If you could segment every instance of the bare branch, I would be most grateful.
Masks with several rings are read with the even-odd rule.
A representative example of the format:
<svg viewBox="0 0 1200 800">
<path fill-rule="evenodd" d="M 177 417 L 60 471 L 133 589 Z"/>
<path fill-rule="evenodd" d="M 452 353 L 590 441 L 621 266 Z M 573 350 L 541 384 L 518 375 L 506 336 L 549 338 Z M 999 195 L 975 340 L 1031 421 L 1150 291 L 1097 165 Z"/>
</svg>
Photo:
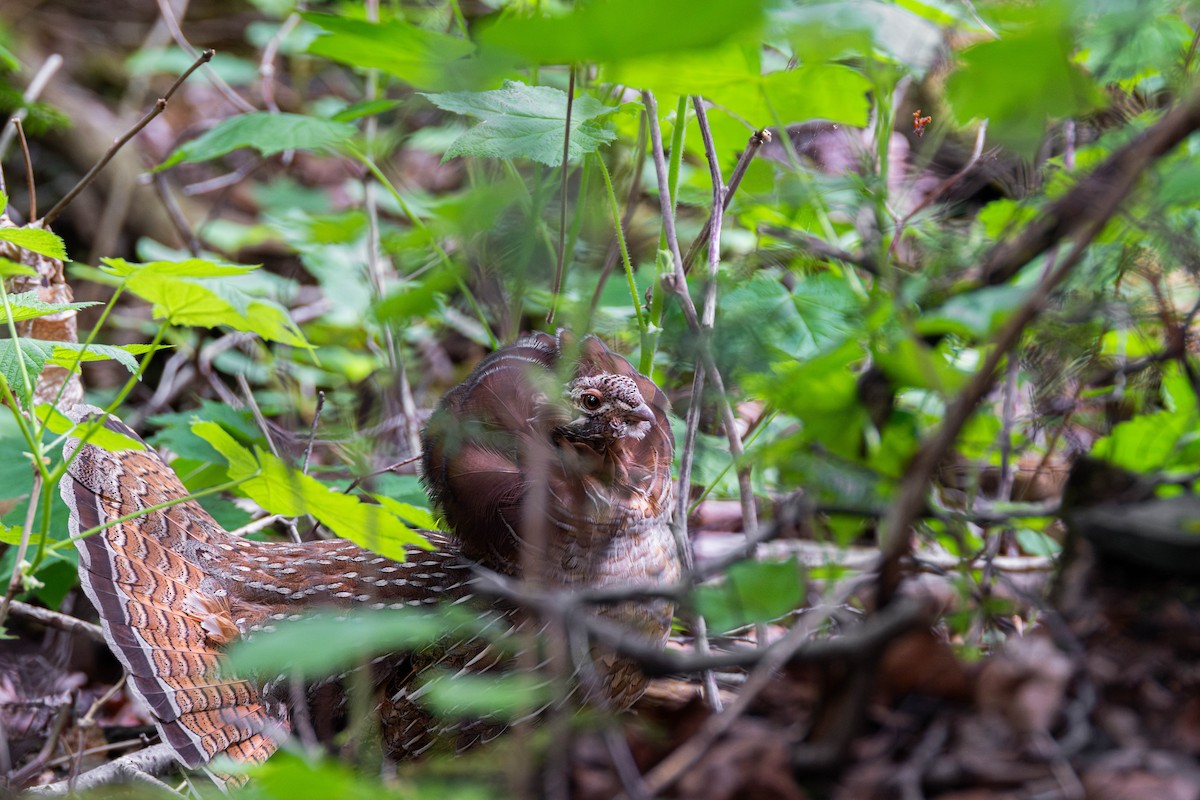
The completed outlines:
<svg viewBox="0 0 1200 800">
<path fill-rule="evenodd" d="M 37 194 L 32 161 L 28 144 L 22 124 L 22 120 L 18 117 L 14 116 L 12 123 L 17 132 L 26 169 L 26 175 L 29 198 L 29 206 L 28 219 L 36 219 L 37 213 Z"/>
<path fill-rule="evenodd" d="M 100 643 L 106 643 L 102 628 L 98 625 L 81 620 L 73 616 L 31 605 L 23 602 L 13 600 L 9 610 L 13 618 L 21 618 L 25 619 L 72 633 L 78 633 Z"/>
<path fill-rule="evenodd" d="M 53 206 L 40 221 L 40 226 L 49 227 L 57 217 L 86 187 L 92 183 L 100 172 L 121 149 L 128 142 L 150 123 L 155 118 L 164 111 L 170 98 L 190 75 L 202 65 L 210 61 L 216 51 L 209 49 L 204 51 L 188 69 L 176 80 L 165 94 L 157 100 L 152 110 L 113 143 L 101 158 L 59 202 Z"/>
<path fill-rule="evenodd" d="M 879 275 L 878 265 L 869 253 L 855 254 L 831 245 L 820 239 L 795 230 L 770 226 L 763 226 L 758 229 L 759 234 L 765 234 L 797 246 L 820 258 L 839 261 L 856 266 L 873 275 Z"/>
<path fill-rule="evenodd" d="M 546 320 L 547 325 L 553 325 L 564 275 L 567 207 L 567 192 L 569 172 L 569 150 L 571 123 L 574 100 L 576 76 L 575 66 L 569 67 L 569 83 L 568 87 L 560 184 L 560 222 L 557 253 L 557 262 L 553 280 L 550 304 Z"/>
<path fill-rule="evenodd" d="M 802 663 L 819 663 L 842 660 L 857 662 L 876 659 L 885 647 L 900 635 L 931 623 L 933 615 L 914 603 L 898 603 L 874 615 L 852 632 L 834 639 L 812 640 L 810 631 L 801 625 L 767 648 L 711 657 L 705 664 L 711 668 L 755 665 L 754 671 L 740 689 L 737 698 L 724 713 L 711 716 L 697 734 L 652 769 L 644 778 L 651 795 L 659 795 L 694 765 L 746 710 L 759 694 L 775 677 L 775 673 L 787 664 Z M 668 672 L 693 671 L 699 658 L 686 659 L 661 653 L 666 659 L 658 664 Z"/>
<path fill-rule="evenodd" d="M 292 12 L 272 37 L 264 48 L 260 60 L 259 72 L 261 79 L 261 90 L 264 106 L 270 111 L 278 114 L 280 110 L 274 96 L 275 59 L 282 43 L 298 25 L 301 19 L 298 13 Z"/>
<path fill-rule="evenodd" d="M 168 744 L 160 743 L 107 763 L 75 778 L 27 789 L 25 794 L 33 796 L 63 796 L 104 786 L 135 781 L 161 774 L 179 765 L 178 758 L 173 748 Z"/>
<path fill-rule="evenodd" d="M 1044 210 L 1013 239 L 994 247 L 984 259 L 980 272 L 980 281 L 988 286 L 1003 283 L 1015 275 L 1020 268 L 1063 239 L 1077 235 L 1096 219 L 1107 219 L 1132 189 L 1141 175 L 1152 163 L 1166 154 L 1200 126 L 1200 92 L 1196 92 L 1164 116 L 1154 125 L 1114 152 L 1088 176 Z"/>
<path fill-rule="evenodd" d="M 770 142 L 771 134 L 769 130 L 764 129 L 753 132 L 731 175 L 723 196 L 721 207 L 721 213 L 728 208 L 737 189 L 755 155 L 764 143 Z M 708 222 L 704 225 L 683 259 L 684 273 L 688 273 L 695 258 L 708 241 L 712 225 L 712 211 L 710 215 Z"/>
</svg>

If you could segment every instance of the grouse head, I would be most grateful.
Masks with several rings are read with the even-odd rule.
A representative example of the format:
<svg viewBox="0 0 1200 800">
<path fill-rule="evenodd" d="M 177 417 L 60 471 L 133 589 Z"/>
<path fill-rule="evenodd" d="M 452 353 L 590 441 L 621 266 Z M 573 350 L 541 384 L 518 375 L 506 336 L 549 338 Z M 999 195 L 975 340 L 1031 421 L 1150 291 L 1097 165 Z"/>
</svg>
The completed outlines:
<svg viewBox="0 0 1200 800">
<path fill-rule="evenodd" d="M 552 501 L 546 510 L 549 517 L 566 523 L 561 529 L 607 536 L 591 525 L 635 515 L 653 517 L 669 513 L 673 439 L 667 415 L 667 399 L 659 388 L 593 335 L 573 343 L 564 335 L 532 334 L 487 356 L 461 385 L 447 395 L 424 431 L 424 482 L 468 556 L 500 569 L 513 562 L 525 495 L 534 480 L 548 480 Z M 535 460 L 542 465 L 539 472 L 531 467 Z"/>
<path fill-rule="evenodd" d="M 642 441 L 656 420 L 653 410 L 647 404 L 634 380 L 626 375 L 606 373 L 575 378 L 567 386 L 566 396 L 580 416 L 564 427 L 564 432 L 568 437 L 584 441 L 603 442 L 626 438 Z"/>
</svg>

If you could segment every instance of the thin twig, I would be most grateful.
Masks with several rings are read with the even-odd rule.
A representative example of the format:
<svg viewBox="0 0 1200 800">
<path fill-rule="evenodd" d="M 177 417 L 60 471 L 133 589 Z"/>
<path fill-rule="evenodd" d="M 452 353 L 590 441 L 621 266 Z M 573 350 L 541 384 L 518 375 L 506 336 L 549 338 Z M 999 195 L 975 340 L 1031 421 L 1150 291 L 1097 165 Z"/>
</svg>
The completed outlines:
<svg viewBox="0 0 1200 800">
<path fill-rule="evenodd" d="M 199 257 L 201 249 L 199 240 L 184 216 L 178 204 L 171 193 L 166 181 L 166 175 L 162 172 L 153 172 L 152 177 L 152 183 L 167 213 L 170 220 L 190 253 L 194 257 Z"/>
<path fill-rule="evenodd" d="M 15 595 L 21 584 L 22 573 L 33 527 L 34 518 L 37 511 L 38 502 L 43 485 L 43 480 L 40 472 L 35 472 L 20 542 L 14 562 L 12 575 L 4 597 L 0 604 L 0 628 L 2 628 Z"/>
<path fill-rule="evenodd" d="M 715 320 L 717 275 L 719 268 L 723 210 L 726 193 L 712 136 L 702 99 L 694 95 L 692 99 L 709 166 L 713 193 L 713 205 L 709 218 L 709 272 L 704 294 L 701 325 L 706 336 L 711 337 Z M 687 513 L 690 490 L 690 470 L 699 424 L 705 377 L 704 367 L 699 364 L 695 370 L 690 407 L 688 411 L 684 458 L 688 468 L 685 476 L 681 465 L 681 472 L 676 529 L 677 543 L 683 555 L 687 575 L 691 577 L 694 566 L 687 528 Z M 706 700 L 711 710 L 718 714 L 723 708 L 714 672 L 705 671 L 702 678 Z M 702 655 L 707 655 L 709 651 L 706 620 L 697 612 L 692 621 L 697 650 Z M 756 512 L 751 495 L 748 509 L 743 496 L 743 525 L 747 531 L 757 530 Z"/>
<path fill-rule="evenodd" d="M 292 12 L 264 47 L 260 61 L 259 72 L 261 80 L 261 92 L 265 108 L 274 113 L 278 113 L 280 109 L 276 102 L 274 93 L 275 59 L 282 43 L 298 25 L 301 19 L 298 13 Z"/>
<path fill-rule="evenodd" d="M 75 692 L 72 691 L 70 701 L 66 702 L 58 708 L 52 727 L 43 746 L 34 758 L 8 776 L 9 787 L 19 789 L 28 781 L 41 772 L 59 746 L 61 737 L 66 724 L 74 709 Z"/>
<path fill-rule="evenodd" d="M 10 605 L 9 611 L 14 618 L 22 618 L 68 632 L 80 634 L 103 644 L 105 640 L 102 628 L 98 625 L 81 620 L 73 616 L 35 606 L 19 601 L 13 600 Z"/>
<path fill-rule="evenodd" d="M 13 120 L 19 119 L 23 121 L 28 115 L 28 106 L 38 98 L 63 63 L 62 56 L 56 53 L 50 55 L 39 69 L 30 82 L 22 96 L 22 107 L 13 114 Z M 7 150 L 16 134 L 15 128 L 6 128 L 0 135 L 0 160 L 4 159 L 7 154 Z M 0 192 L 7 191 L 1 170 L 0 171 Z"/>
<path fill-rule="evenodd" d="M 560 223 L 557 253 L 557 263 L 552 286 L 552 293 L 546 321 L 547 325 L 553 325 L 564 276 L 567 203 L 567 191 L 569 172 L 569 152 L 571 123 L 575 90 L 576 71 L 573 64 L 569 69 L 569 81 L 567 96 L 560 188 Z"/>
<path fill-rule="evenodd" d="M 79 765 L 82 764 L 85 751 L 83 744 L 85 730 L 96 724 L 96 713 L 125 686 L 128 675 L 122 674 L 121 679 L 111 686 L 99 697 L 95 699 L 86 713 L 76 724 L 77 735 L 76 744 L 76 752 L 65 754 L 64 762 L 71 762 L 71 775 L 79 775 Z"/>
<path fill-rule="evenodd" d="M 22 121 L 19 117 L 13 116 L 12 123 L 17 132 L 21 148 L 26 171 L 26 175 L 29 198 L 29 208 L 28 219 L 32 220 L 37 218 L 37 194 L 32 161 L 28 144 L 23 127 Z"/>
<path fill-rule="evenodd" d="M 257 424 L 262 432 L 270 450 L 278 458 L 279 451 L 275 443 L 268 423 L 260 408 L 244 374 L 237 374 L 237 380 Z M 295 519 L 288 517 L 280 517 L 279 521 L 287 528 L 291 539 L 295 544 L 303 541 L 300 535 Z"/>
<path fill-rule="evenodd" d="M 1015 481 L 1016 473 L 1012 463 L 1013 448 L 1012 433 L 1015 420 L 1019 370 L 1019 362 L 1015 359 L 1009 362 L 1003 396 L 1002 411 L 1002 422 L 999 446 L 1001 460 L 998 499 L 1003 502 L 1012 500 L 1012 492 Z"/>
<path fill-rule="evenodd" d="M 791 229 L 772 226 L 761 226 L 756 230 L 759 235 L 767 235 L 795 245 L 822 259 L 839 261 L 856 266 L 872 275 L 879 276 L 879 269 L 874 259 L 869 253 L 855 254 L 832 245 L 816 237 Z"/>
<path fill-rule="evenodd" d="M 207 64 L 211 57 L 202 60 L 198 59 L 198 52 L 185 37 L 174 12 L 167 0 L 157 0 L 162 18 L 177 45 L 199 62 L 193 69 L 201 64 Z M 204 70 L 205 75 L 222 96 L 226 98 L 240 113 L 250 113 L 259 110 L 238 95 L 214 70 L 206 66 Z"/>
<path fill-rule="evenodd" d="M 90 747 L 71 754 L 57 757 L 47 762 L 45 767 L 50 768 L 68 763 L 78 758 L 121 750 L 139 746 L 145 746 L 146 742 L 145 738 L 136 738 Z"/>
<path fill-rule="evenodd" d="M 899 635 L 929 622 L 929 613 L 913 604 L 896 605 L 872 616 L 859 628 L 836 639 L 812 640 L 809 626 L 799 626 L 766 648 L 743 651 L 739 659 L 721 655 L 708 658 L 707 664 L 713 667 L 754 665 L 752 673 L 740 688 L 734 701 L 725 712 L 709 717 L 701 729 L 645 776 L 645 783 L 652 795 L 659 795 L 691 768 L 752 704 L 763 689 L 774 680 L 779 669 L 790 663 L 824 663 L 837 660 L 856 662 L 872 659 Z M 669 660 L 681 667 L 685 660 L 662 652 L 664 668 Z M 685 671 L 694 671 L 700 659 L 691 659 Z"/>
<path fill-rule="evenodd" d="M 147 740 L 144 736 L 134 739 L 129 739 L 91 747 L 52 759 L 46 763 L 45 767 L 50 768 L 63 765 L 87 756 L 113 752 L 119 750 L 123 750 L 146 745 Z"/>
<path fill-rule="evenodd" d="M 771 133 L 767 128 L 752 133 L 730 177 L 722 199 L 721 212 L 727 210 L 750 164 L 762 145 L 771 141 Z M 710 217 L 690 247 L 683 260 L 685 274 L 689 272 L 695 258 L 708 241 L 712 224 L 712 211 Z"/>
<path fill-rule="evenodd" d="M 265 529 L 284 519 L 281 515 L 273 514 L 267 514 L 227 533 L 231 536 L 237 538 L 242 538 L 249 534 L 257 532 Z"/>
<path fill-rule="evenodd" d="M 627 740 L 614 725 L 608 725 L 601 734 L 615 771 L 627 796 L 632 800 L 653 800 L 653 796 L 646 787 Z"/>
<path fill-rule="evenodd" d="M 120 150 L 128 142 L 165 110 L 168 102 L 175 92 L 194 71 L 211 60 L 216 51 L 209 49 L 204 51 L 188 69 L 177 79 L 163 96 L 157 100 L 152 109 L 130 129 L 113 143 L 100 159 L 58 203 L 54 205 L 40 221 L 41 226 L 48 227 L 57 217 L 96 177 L 99 173 Z"/>
<path fill-rule="evenodd" d="M 316 434 L 325 401 L 325 395 L 324 391 L 318 391 L 316 405 L 303 461 L 302 472 L 307 475 Z"/>
<path fill-rule="evenodd" d="M 251 175 L 265 163 L 265 159 L 257 155 L 232 171 L 215 177 L 182 186 L 182 194 L 190 197 L 227 189 L 239 183 Z M 208 224 L 217 212 L 212 210 L 201 225 L 201 229 Z M 219 208 L 223 205 L 222 200 L 224 195 L 217 198 L 213 203 L 214 208 Z"/>
<path fill-rule="evenodd" d="M 239 373 L 236 378 L 238 384 L 243 393 L 246 405 L 250 408 L 253 416 L 268 445 L 272 454 L 278 457 L 281 453 L 276 445 L 269 425 L 261 410 L 244 374 Z"/>
</svg>

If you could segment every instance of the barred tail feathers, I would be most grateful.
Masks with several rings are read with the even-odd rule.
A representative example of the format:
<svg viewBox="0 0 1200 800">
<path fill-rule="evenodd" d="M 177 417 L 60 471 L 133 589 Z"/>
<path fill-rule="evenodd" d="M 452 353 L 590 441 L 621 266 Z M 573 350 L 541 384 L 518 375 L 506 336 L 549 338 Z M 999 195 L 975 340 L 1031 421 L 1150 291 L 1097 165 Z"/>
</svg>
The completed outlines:
<svg viewBox="0 0 1200 800">
<path fill-rule="evenodd" d="M 84 444 L 59 488 L 70 511 L 69 531 L 79 549 L 81 585 L 98 611 L 108 644 L 129 673 L 129 685 L 150 710 L 162 736 L 185 766 L 198 767 L 225 753 L 236 761 L 262 762 L 277 748 L 276 737 L 286 732 L 287 720 L 282 710 L 265 707 L 255 684 L 226 674 L 222 646 L 237 637 L 237 630 L 221 611 L 224 593 L 202 566 L 227 535 L 197 503 L 188 501 L 121 522 L 113 521 L 187 494 L 172 470 L 150 449 L 113 452 Z M 135 433 L 110 415 L 104 426 L 140 442 Z M 81 420 L 99 410 L 78 407 L 72 415 Z M 108 524 L 104 530 L 81 539 L 82 532 Z M 72 439 L 65 448 L 68 457 L 80 445 Z"/>
</svg>

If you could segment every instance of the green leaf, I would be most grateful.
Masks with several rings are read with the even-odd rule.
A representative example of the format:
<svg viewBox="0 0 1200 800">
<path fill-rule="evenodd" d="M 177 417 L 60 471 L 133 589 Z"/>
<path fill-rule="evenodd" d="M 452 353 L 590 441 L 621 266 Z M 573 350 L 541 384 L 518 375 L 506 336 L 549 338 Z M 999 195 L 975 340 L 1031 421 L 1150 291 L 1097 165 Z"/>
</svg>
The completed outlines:
<svg viewBox="0 0 1200 800">
<path fill-rule="evenodd" d="M 547 86 L 531 87 L 517 81 L 508 81 L 502 89 L 483 92 L 461 92 L 424 95 L 442 109 L 477 118 L 482 121 L 453 142 L 444 159 L 460 156 L 507 158 L 528 158 L 552 167 L 562 163 L 567 97 L 566 92 Z M 568 159 L 577 159 L 596 150 L 615 139 L 615 133 L 602 126 L 597 119 L 618 110 L 586 95 L 576 97 L 572 109 Z"/>
<path fill-rule="evenodd" d="M 475 627 L 475 623 L 457 610 L 403 608 L 338 615 L 327 613 L 279 623 L 276 630 L 257 635 L 251 640 L 238 642 L 230 649 L 230 669 L 237 674 L 259 674 L 273 676 L 280 673 L 297 673 L 306 678 L 316 678 L 359 666 L 373 654 L 421 650 L 456 632 Z"/>
<path fill-rule="evenodd" d="M 150 349 L 148 345 L 133 345 L 117 346 L 92 344 L 84 351 L 82 343 L 49 341 L 21 338 L 17 340 L 7 339 L 0 340 L 0 373 L 16 393 L 25 401 L 29 399 L 24 390 L 21 374 L 20 361 L 24 360 L 26 373 L 32 381 L 40 374 L 48 363 L 65 368 L 71 368 L 78 361 L 92 361 L 116 360 L 132 373 L 137 371 L 138 364 L 133 355 L 146 352 Z"/>
<path fill-rule="evenodd" d="M 1028 528 L 1016 528 L 1016 539 L 1019 546 L 1025 553 L 1035 556 L 1055 557 L 1061 552 L 1062 548 L 1061 544 L 1045 533 Z"/>
<path fill-rule="evenodd" d="M 195 139 L 178 147 L 156 170 L 163 170 L 182 162 L 199 162 L 213 159 L 242 148 L 253 148 L 266 157 L 290 150 L 331 151 L 351 139 L 357 130 L 352 124 L 302 115 L 282 113 L 254 112 L 227 119 Z"/>
<path fill-rule="evenodd" d="M 19 546 L 23 538 L 23 527 L 18 525 L 8 526 L 0 525 L 0 543 Z"/>
<path fill-rule="evenodd" d="M 1025 157 L 1032 157 L 1040 146 L 1049 118 L 1078 117 L 1104 104 L 1104 94 L 1072 60 L 1070 40 L 1066 33 L 1050 25 L 1036 25 L 1025 31 L 973 46 L 960 54 L 961 67 L 946 80 L 946 96 L 959 122 L 965 124 L 973 119 L 989 119 L 988 137 Z"/>
<path fill-rule="evenodd" d="M 774 375 L 754 374 L 747 376 L 745 389 L 803 421 L 803 439 L 809 442 L 818 442 L 833 452 L 848 458 L 857 459 L 861 442 L 862 428 L 869 418 L 858 399 L 857 365 L 866 355 L 856 342 L 848 342 L 835 349 L 802 363 L 784 363 L 775 365 Z"/>
<path fill-rule="evenodd" d="M 357 497 L 332 490 L 314 478 L 290 467 L 277 457 L 258 448 L 252 452 L 241 445 L 215 422 L 199 421 L 192 424 L 192 431 L 213 446 L 229 463 L 229 477 L 240 482 L 240 489 L 268 512 L 290 517 L 310 514 L 336 534 L 374 552 L 397 561 L 405 561 L 408 546 L 429 546 L 425 539 L 382 506 L 365 504 Z"/>
<path fill-rule="evenodd" d="M 806 277 L 790 291 L 777 270 L 760 270 L 748 280 L 742 280 L 721 297 L 719 325 L 723 333 L 714 343 L 724 361 L 739 371 L 767 371 L 767 362 L 781 358 L 808 359 L 841 340 L 855 328 L 850 316 L 859 304 L 843 278 L 826 274 Z"/>
<path fill-rule="evenodd" d="M 867 125 L 870 83 L 864 75 L 850 68 L 835 64 L 810 64 L 791 70 L 763 74 L 757 50 L 749 50 L 739 47 L 726 47 L 712 52 L 652 58 L 622 63 L 607 77 L 614 82 L 653 91 L 661 98 L 697 94 L 740 117 L 754 127 L 772 126 L 781 121 L 818 118 L 860 126 Z M 786 120 L 777 120 L 775 111 L 786 116 Z M 727 146 L 744 147 L 744 140 Z M 668 109 L 660 105 L 660 112 L 666 114 Z"/>
<path fill-rule="evenodd" d="M 923 336 L 950 333 L 954 333 L 968 340 L 981 340 L 990 337 L 1027 298 L 1031 289 L 1027 287 L 1005 286 L 983 288 L 953 297 L 941 307 L 928 312 L 919 319 L 916 326 L 917 332 Z"/>
<path fill-rule="evenodd" d="M 417 87 L 437 88 L 443 85 L 446 72 L 453 64 L 474 51 L 474 45 L 467 40 L 421 28 L 399 20 L 391 20 L 375 23 L 307 12 L 302 17 L 327 33 L 311 42 L 307 52 L 360 69 L 378 69 Z"/>
<path fill-rule="evenodd" d="M 697 606 L 713 632 L 727 632 L 752 623 L 766 622 L 785 615 L 800 604 L 804 593 L 804 581 L 798 561 L 794 557 L 784 562 L 765 562 L 745 561 L 734 564 L 728 569 L 725 582 L 718 586 L 700 586 L 696 592 Z"/>
<path fill-rule="evenodd" d="M 385 495 L 373 494 L 374 499 L 398 517 L 414 528 L 430 530 L 437 530 L 437 519 L 428 508 L 421 507 L 399 501 Z"/>
<path fill-rule="evenodd" d="M 1193 34 L 1191 26 L 1171 8 L 1168 13 L 1154 15 L 1154 3 L 1130 2 L 1123 8 L 1110 8 L 1108 13 L 1098 15 L 1083 41 L 1086 49 L 1082 63 L 1102 82 L 1122 82 L 1126 92 L 1135 89 L 1140 80 L 1172 71 L 1186 56 Z"/>
<path fill-rule="evenodd" d="M 92 343 L 88 345 L 76 342 L 45 342 L 23 339 L 22 342 L 34 342 L 55 346 L 48 362 L 68 369 L 78 361 L 93 362 L 110 360 L 117 361 L 131 373 L 136 373 L 139 367 L 138 361 L 134 357 L 154 350 L 167 349 L 167 346 L 152 346 L 148 344 L 110 345 Z"/>
<path fill-rule="evenodd" d="M 49 351 L 35 345 L 25 346 L 25 340 L 18 340 L 19 345 L 11 339 L 0 340 L 0 374 L 23 406 L 28 406 L 37 378 L 45 367 Z"/>
<path fill-rule="evenodd" d="M 18 275 L 36 277 L 38 274 L 36 270 L 26 265 L 18 263 L 7 258 L 0 257 L 0 278 L 5 278 Z"/>
<path fill-rule="evenodd" d="M 1176 466 L 1194 469 L 1197 465 L 1189 461 L 1190 448 L 1183 447 L 1195 433 L 1200 423 L 1196 400 L 1186 377 L 1182 376 L 1177 365 L 1172 365 L 1163 372 L 1163 393 L 1170 404 L 1171 409 L 1135 417 L 1114 426 L 1109 435 L 1094 443 L 1091 455 L 1132 471 L 1144 473 L 1160 472 Z"/>
<path fill-rule="evenodd" d="M 181 458 L 199 462 L 224 463 L 214 448 L 191 431 L 191 424 L 198 419 L 217 422 L 240 441 L 246 443 L 266 443 L 250 409 L 246 408 L 237 409 L 227 404 L 210 400 L 201 400 L 198 407 L 186 412 L 165 413 L 149 417 L 147 421 L 157 429 L 150 441 L 160 450 L 165 449 Z"/>
<path fill-rule="evenodd" d="M 351 122 L 360 118 L 377 115 L 395 108 L 400 105 L 400 100 L 382 99 L 360 102 L 348 106 L 330 117 L 335 121 L 342 122 Z"/>
<path fill-rule="evenodd" d="M 924 342 L 910 338 L 902 338 L 897 341 L 886 343 L 881 342 L 873 350 L 875 361 L 888 377 L 898 386 L 932 390 L 946 396 L 956 391 L 966 382 L 968 375 L 952 366 L 944 354 L 927 346 Z"/>
<path fill-rule="evenodd" d="M 129 291 L 152 303 L 155 318 L 165 319 L 173 325 L 213 327 L 225 325 L 236 330 L 255 333 L 268 340 L 305 348 L 310 346 L 285 309 L 267 298 L 250 294 L 251 278 L 240 279 L 256 267 L 221 264 L 195 259 L 178 262 L 155 261 L 144 264 L 134 264 L 121 259 L 104 258 L 105 272 L 123 277 Z"/>
<path fill-rule="evenodd" d="M 876 51 L 921 73 L 930 67 L 943 47 L 943 35 L 939 26 L 905 8 L 875 0 L 840 0 L 783 9 L 772 14 L 771 21 L 773 27 L 782 23 L 788 27 L 787 35 L 793 46 L 793 54 L 806 63 L 859 56 Z"/>
<path fill-rule="evenodd" d="M 532 63 L 547 64 L 565 64 L 590 61 L 607 62 L 650 55 L 707 49 L 753 32 L 763 21 L 763 4 L 760 0 L 732 2 L 721 0 L 612 0 L 575 5 L 573 12 L 562 16 L 523 17 L 509 14 L 480 32 L 479 37 L 482 46 L 515 54 Z"/>
<path fill-rule="evenodd" d="M 376 317 L 382 322 L 398 321 L 403 322 L 420 317 L 434 311 L 446 296 L 447 292 L 457 285 L 461 270 L 455 265 L 438 266 L 433 272 L 420 280 L 408 280 L 401 283 L 391 294 L 371 306 Z"/>
<path fill-rule="evenodd" d="M 47 303 L 40 300 L 36 291 L 31 291 L 8 295 L 9 317 L 13 322 L 18 322 L 52 315 L 61 312 L 81 309 L 102 304 L 98 302 L 64 303 Z"/>
<path fill-rule="evenodd" d="M 548 704 L 552 697 L 548 681 L 536 675 L 523 673 L 493 674 L 474 674 L 444 670 L 436 670 L 425 674 L 422 689 L 421 702 L 441 717 L 460 717 L 496 719 L 510 721 L 529 714 Z"/>
<path fill-rule="evenodd" d="M 27 227 L 17 228 L 0 226 L 0 241 L 9 242 L 23 249 L 57 260 L 66 260 L 67 256 L 65 245 L 60 237 L 48 230 Z"/>
<path fill-rule="evenodd" d="M 45 425 L 47 429 L 56 434 L 68 434 L 79 439 L 86 437 L 89 443 L 111 452 L 120 452 L 126 450 L 140 451 L 145 449 L 145 444 L 141 440 L 128 436 L 105 426 L 104 417 L 78 424 L 56 408 L 48 404 L 40 404 L 34 408 L 35 417 Z"/>
<path fill-rule="evenodd" d="M 199 420 L 192 423 L 191 428 L 192 433 L 209 443 L 229 464 L 228 474 L 232 480 L 242 480 L 254 477 L 260 473 L 260 465 L 252 452 L 240 444 L 223 428 L 217 423 L 209 421 Z"/>
<path fill-rule="evenodd" d="M 213 768 L 230 775 L 251 775 L 250 787 L 238 793 L 239 797 L 258 800 L 286 800 L 290 798 L 337 798 L 341 800 L 376 800 L 393 794 L 388 788 L 329 757 L 319 758 L 301 752 L 284 749 L 262 764 L 235 762 L 223 756 L 212 764 Z M 263 0 L 256 0 L 256 5 L 264 5 Z"/>
</svg>

